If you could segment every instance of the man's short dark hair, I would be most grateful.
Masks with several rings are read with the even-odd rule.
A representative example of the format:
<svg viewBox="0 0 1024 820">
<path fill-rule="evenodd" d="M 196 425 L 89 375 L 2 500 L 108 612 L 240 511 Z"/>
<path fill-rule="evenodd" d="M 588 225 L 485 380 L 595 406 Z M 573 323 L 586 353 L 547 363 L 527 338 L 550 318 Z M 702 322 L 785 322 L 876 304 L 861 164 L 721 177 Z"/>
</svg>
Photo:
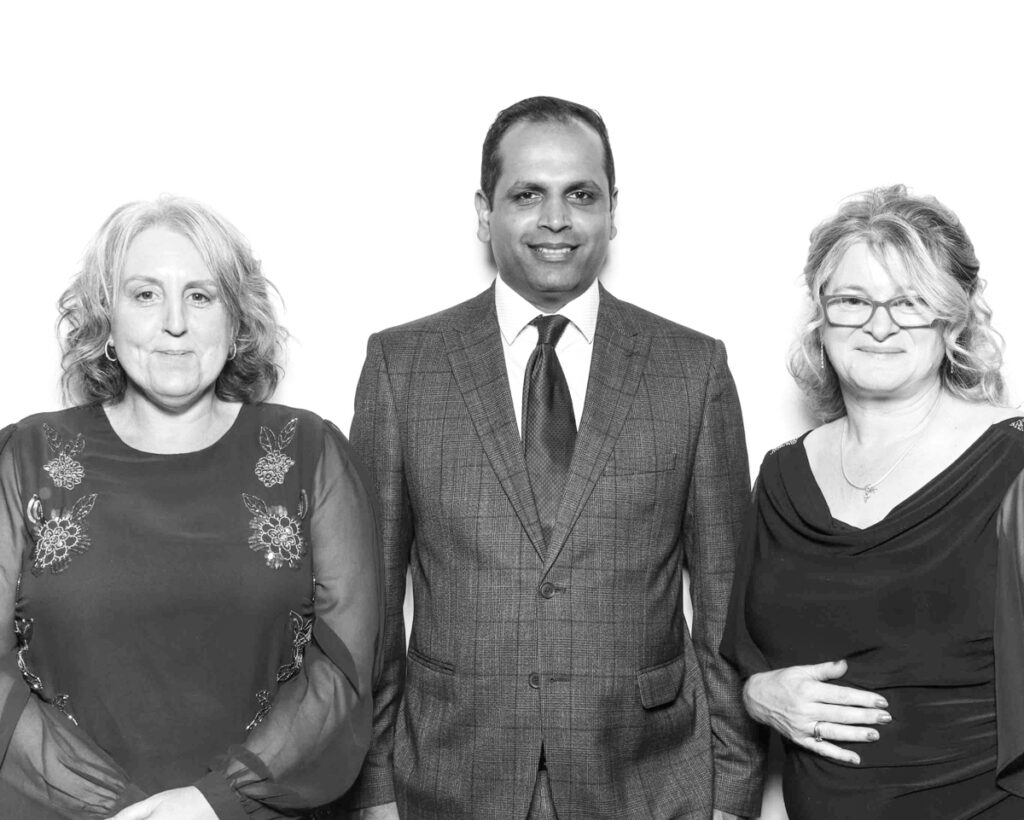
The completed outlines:
<svg viewBox="0 0 1024 820">
<path fill-rule="evenodd" d="M 501 172 L 500 143 L 506 132 L 518 122 L 542 122 L 555 121 L 565 123 L 579 121 L 593 128 L 601 138 L 604 154 L 604 167 L 609 185 L 609 194 L 615 191 L 615 176 L 613 156 L 606 125 L 597 111 L 577 103 L 549 96 L 538 96 L 522 100 L 501 111 L 490 127 L 483 143 L 480 187 L 492 207 L 496 185 Z"/>
</svg>

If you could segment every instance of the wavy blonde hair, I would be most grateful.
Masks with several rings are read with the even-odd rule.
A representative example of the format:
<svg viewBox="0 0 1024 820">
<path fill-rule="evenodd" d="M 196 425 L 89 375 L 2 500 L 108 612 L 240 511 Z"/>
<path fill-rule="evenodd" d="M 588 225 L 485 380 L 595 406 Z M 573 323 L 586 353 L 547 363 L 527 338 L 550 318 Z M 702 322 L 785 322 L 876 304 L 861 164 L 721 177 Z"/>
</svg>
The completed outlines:
<svg viewBox="0 0 1024 820">
<path fill-rule="evenodd" d="M 945 343 L 945 357 L 939 370 L 943 384 L 951 393 L 967 399 L 1001 405 L 1007 401 L 1001 371 L 1003 342 L 991 325 L 992 312 L 982 297 L 985 282 L 978 277 L 979 265 L 973 245 L 957 216 L 934 197 L 911 195 L 903 184 L 876 189 L 851 197 L 835 214 L 812 231 L 804 276 L 810 301 L 809 316 L 789 355 L 788 369 L 817 413 L 827 422 L 846 414 L 837 374 L 823 353 L 821 331 L 826 322 L 820 298 L 849 247 L 862 242 L 897 282 L 919 295 L 938 316 L 936 321 Z"/>
<path fill-rule="evenodd" d="M 165 194 L 152 202 L 142 201 L 125 204 L 112 213 L 89 244 L 81 268 L 59 300 L 58 330 L 62 347 L 62 389 L 66 402 L 116 402 L 122 398 L 127 386 L 127 376 L 120 365 L 103 354 L 111 332 L 111 312 L 124 270 L 126 254 L 133 240 L 146 229 L 158 226 L 170 229 L 190 240 L 215 278 L 229 313 L 236 353 L 225 365 L 215 383 L 215 394 L 223 400 L 256 403 L 271 396 L 280 378 L 280 365 L 287 333 L 277 320 L 270 298 L 271 283 L 266 279 L 245 238 L 225 219 L 196 201 Z"/>
</svg>

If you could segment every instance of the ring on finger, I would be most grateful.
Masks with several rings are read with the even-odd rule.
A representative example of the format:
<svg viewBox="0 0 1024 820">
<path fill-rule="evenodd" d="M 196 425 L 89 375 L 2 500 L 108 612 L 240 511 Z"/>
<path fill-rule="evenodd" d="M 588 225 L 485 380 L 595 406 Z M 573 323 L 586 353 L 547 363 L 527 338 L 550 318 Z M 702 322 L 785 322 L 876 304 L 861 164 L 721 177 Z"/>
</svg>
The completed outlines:
<svg viewBox="0 0 1024 820">
<path fill-rule="evenodd" d="M 813 726 L 812 732 L 813 738 L 817 742 L 822 742 L 823 738 L 821 732 L 821 727 L 822 721 L 816 721 Z"/>
</svg>

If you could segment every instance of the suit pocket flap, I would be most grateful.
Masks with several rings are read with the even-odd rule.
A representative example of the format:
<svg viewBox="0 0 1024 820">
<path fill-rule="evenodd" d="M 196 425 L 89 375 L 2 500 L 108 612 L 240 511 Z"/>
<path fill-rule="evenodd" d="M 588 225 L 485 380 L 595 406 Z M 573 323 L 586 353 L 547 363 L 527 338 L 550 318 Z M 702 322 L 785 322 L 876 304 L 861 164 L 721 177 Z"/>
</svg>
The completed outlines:
<svg viewBox="0 0 1024 820">
<path fill-rule="evenodd" d="M 670 471 L 676 468 L 676 453 L 638 454 L 628 455 L 614 452 L 604 472 L 610 475 L 629 475 Z"/>
<path fill-rule="evenodd" d="M 637 679 L 642 704 L 645 708 L 650 709 L 673 702 L 678 695 L 683 683 L 685 668 L 685 653 L 681 653 L 677 657 L 658 665 L 640 670 L 637 674 Z"/>
</svg>

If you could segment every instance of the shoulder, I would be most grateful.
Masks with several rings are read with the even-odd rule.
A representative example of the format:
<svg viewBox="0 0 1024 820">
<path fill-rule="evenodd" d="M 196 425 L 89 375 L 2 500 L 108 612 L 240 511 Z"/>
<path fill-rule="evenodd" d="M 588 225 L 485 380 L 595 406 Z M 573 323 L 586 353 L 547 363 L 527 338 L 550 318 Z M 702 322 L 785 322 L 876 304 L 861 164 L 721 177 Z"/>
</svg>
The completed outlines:
<svg viewBox="0 0 1024 820">
<path fill-rule="evenodd" d="M 773 473 L 777 471 L 783 463 L 793 458 L 801 457 L 801 450 L 807 453 L 816 443 L 820 444 L 821 436 L 826 433 L 825 429 L 828 425 L 823 426 L 807 431 L 800 435 L 781 442 L 770 448 L 764 455 L 761 465 L 761 474 Z"/>
<path fill-rule="evenodd" d="M 323 426 L 324 420 L 314 412 L 286 405 L 266 402 L 249 405 L 254 418 L 262 425 L 269 426 L 282 426 L 294 422 L 299 425 L 319 428 Z"/>
<path fill-rule="evenodd" d="M 1 429 L 0 439 L 5 440 L 15 438 L 19 440 L 37 437 L 43 438 L 52 437 L 56 434 L 62 436 L 76 436 L 89 426 L 89 422 L 98 414 L 104 411 L 97 405 L 83 405 L 62 410 L 43 412 L 30 415 L 15 423 Z"/>
<path fill-rule="evenodd" d="M 999 419 L 992 424 L 993 428 L 1006 437 L 1012 444 L 1012 445 L 1024 450 L 1024 416 L 1018 415 L 1011 415 Z"/>
<path fill-rule="evenodd" d="M 441 333 L 448 328 L 465 326 L 494 313 L 493 287 L 471 299 L 435 313 L 395 326 L 374 333 L 371 338 L 379 340 L 384 345 L 392 344 L 411 337 Z"/>
<path fill-rule="evenodd" d="M 711 336 L 668 319 L 631 303 L 621 300 L 602 289 L 601 300 L 601 309 L 607 311 L 615 322 L 621 325 L 624 330 L 641 333 L 655 339 L 693 345 L 700 348 L 709 349 L 721 343 Z"/>
</svg>

